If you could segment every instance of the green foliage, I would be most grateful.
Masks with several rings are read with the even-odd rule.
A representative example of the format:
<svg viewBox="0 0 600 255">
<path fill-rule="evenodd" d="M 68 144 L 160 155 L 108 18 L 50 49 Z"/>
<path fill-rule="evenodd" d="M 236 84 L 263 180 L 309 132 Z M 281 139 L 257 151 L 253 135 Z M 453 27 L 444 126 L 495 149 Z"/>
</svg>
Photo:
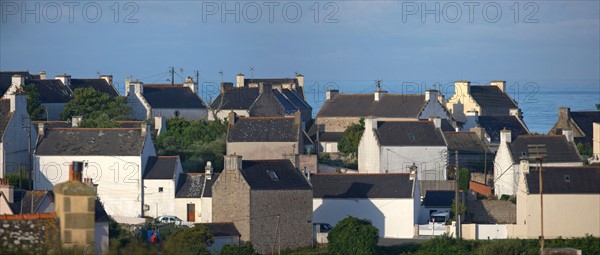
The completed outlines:
<svg viewBox="0 0 600 255">
<path fill-rule="evenodd" d="M 330 254 L 373 254 L 375 253 L 378 241 L 378 229 L 373 226 L 370 220 L 357 218 L 349 216 L 336 224 L 328 234 L 328 250 Z"/>
<path fill-rule="evenodd" d="M 591 156 L 593 152 L 592 150 L 593 150 L 592 146 L 588 145 L 585 145 L 581 143 L 577 143 L 577 148 L 580 154 L 584 158 L 590 157 Z"/>
<path fill-rule="evenodd" d="M 80 127 L 85 128 L 115 128 L 119 127 L 119 124 L 114 120 L 109 117 L 107 113 L 102 113 L 95 118 L 85 119 L 84 120 L 80 125 Z"/>
<path fill-rule="evenodd" d="M 223 165 L 223 155 L 225 155 L 227 123 L 219 120 L 211 122 L 207 122 L 203 120 L 189 120 L 177 118 L 167 119 L 167 131 L 158 137 L 155 142 L 158 155 L 179 155 L 182 159 L 184 169 L 193 171 L 202 170 L 207 161 L 211 161 L 215 170 L 222 169 Z"/>
<path fill-rule="evenodd" d="M 338 144 L 338 151 L 345 154 L 349 154 L 356 158 L 358 151 L 358 146 L 364 130 L 364 118 L 360 118 L 359 124 L 352 124 L 346 128 L 345 132 Z"/>
<path fill-rule="evenodd" d="M 220 253 L 222 255 L 256 255 L 258 254 L 254 249 L 251 243 L 249 242 L 244 242 L 240 245 L 238 245 L 228 244 L 223 246 Z"/>
<path fill-rule="evenodd" d="M 35 87 L 35 85 L 26 85 L 22 87 L 24 92 L 25 92 L 27 101 L 27 111 L 32 121 L 33 120 L 43 120 L 45 116 L 44 115 L 45 111 L 40 102 L 39 97 L 40 97 L 39 93 Z"/>
<path fill-rule="evenodd" d="M 26 167 L 22 166 L 19 166 L 19 168 L 17 172 L 10 173 L 6 174 L 5 178 L 8 179 L 9 183 L 10 186 L 23 189 L 30 189 L 29 185 L 30 183 L 29 172 Z"/>
<path fill-rule="evenodd" d="M 600 110 L 600 104 L 596 104 L 596 109 L 599 110 Z"/>
<path fill-rule="evenodd" d="M 205 225 L 197 224 L 189 228 L 185 228 L 178 231 L 173 234 L 165 241 L 164 248 L 164 252 L 167 254 L 181 254 L 206 255 L 210 254 L 207 247 L 212 244 L 214 240 L 210 231 Z"/>
<path fill-rule="evenodd" d="M 458 179 L 459 190 L 467 191 L 469 188 L 469 183 L 470 173 L 468 169 L 466 168 L 461 168 L 459 172 L 459 181 Z"/>
<path fill-rule="evenodd" d="M 93 124 L 112 125 L 108 120 L 125 120 L 129 118 L 130 109 L 126 104 L 125 98 L 121 97 L 112 97 L 106 93 L 99 92 L 90 87 L 85 88 L 79 88 L 74 91 L 73 98 L 70 102 L 65 105 L 65 109 L 61 115 L 62 119 L 67 120 L 74 116 L 84 116 L 84 120 L 81 126 L 92 127 L 97 127 Z"/>
<path fill-rule="evenodd" d="M 450 218 L 456 220 L 454 215 L 455 215 L 456 206 L 455 199 L 453 199 L 452 204 L 450 215 Z M 459 214 L 461 215 L 465 215 L 466 211 L 466 207 L 462 201 L 461 202 L 459 205 Z"/>
</svg>

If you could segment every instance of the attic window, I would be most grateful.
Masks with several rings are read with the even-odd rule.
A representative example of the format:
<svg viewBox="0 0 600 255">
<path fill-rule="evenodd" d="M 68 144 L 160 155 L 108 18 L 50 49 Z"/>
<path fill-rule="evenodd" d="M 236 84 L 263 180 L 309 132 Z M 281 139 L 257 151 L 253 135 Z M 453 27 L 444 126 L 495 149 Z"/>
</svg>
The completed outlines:
<svg viewBox="0 0 600 255">
<path fill-rule="evenodd" d="M 163 187 L 159 187 L 158 190 L 158 192 L 163 192 Z"/>
<path fill-rule="evenodd" d="M 415 140 L 416 139 L 414 134 L 410 133 L 409 135 L 408 133 L 408 138 L 409 142 L 414 142 Z"/>
<path fill-rule="evenodd" d="M 268 173 L 270 177 L 273 181 L 278 181 L 279 179 L 278 175 L 272 170 L 267 170 Z"/>
<path fill-rule="evenodd" d="M 567 182 L 571 182 L 571 180 L 570 175 L 564 175 L 564 181 Z"/>
</svg>

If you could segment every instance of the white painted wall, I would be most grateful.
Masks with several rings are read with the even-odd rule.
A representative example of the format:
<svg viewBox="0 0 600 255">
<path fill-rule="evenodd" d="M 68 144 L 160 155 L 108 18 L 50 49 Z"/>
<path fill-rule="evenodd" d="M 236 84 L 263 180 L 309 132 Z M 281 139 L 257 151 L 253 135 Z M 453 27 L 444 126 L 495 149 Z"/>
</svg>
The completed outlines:
<svg viewBox="0 0 600 255">
<path fill-rule="evenodd" d="M 28 135 L 26 130 L 23 125 L 31 125 L 31 146 L 32 154 L 35 147 L 35 142 L 37 138 L 37 127 L 33 126 L 27 118 L 29 116 L 26 109 L 26 104 L 25 95 L 17 96 L 16 108 L 11 118 L 4 131 L 0 146 L 0 178 L 4 178 L 5 174 L 17 172 L 20 165 L 27 167 L 29 166 L 28 151 Z M 11 101 L 15 98 L 12 94 L 7 96 Z"/>
<path fill-rule="evenodd" d="M 437 99 L 438 98 L 435 98 L 427 103 L 425 107 L 419 116 L 419 119 L 427 120 L 430 116 L 437 116 L 441 118 L 442 119 L 452 119 L 452 117 L 449 112 L 445 110 Z"/>
<path fill-rule="evenodd" d="M 147 110 L 142 102 L 141 102 L 139 97 L 133 92 L 135 90 L 131 87 L 130 92 L 127 96 L 127 105 L 131 108 L 131 112 L 130 114 L 132 119 L 137 120 L 146 120 L 148 115 L 147 114 Z"/>
<path fill-rule="evenodd" d="M 149 210 L 145 212 L 145 216 L 149 216 L 154 218 L 165 215 L 175 215 L 175 184 L 173 179 L 166 179 L 162 180 L 152 179 L 144 179 L 144 204 L 149 205 Z M 158 189 L 162 187 L 162 193 Z M 184 220 L 187 218 L 182 218 L 180 219 Z"/>
<path fill-rule="evenodd" d="M 379 233 L 380 237 L 395 238 L 413 238 L 414 232 L 415 217 L 419 217 L 414 213 L 414 202 L 412 198 L 406 199 L 331 199 L 313 198 L 313 222 L 328 223 L 334 226 L 341 220 L 348 216 L 352 216 L 371 220 L 374 226 L 379 229 Z"/>
<path fill-rule="evenodd" d="M 230 112 L 232 111 L 237 114 L 236 115 L 240 117 L 244 116 L 246 117 L 250 117 L 249 111 L 247 110 L 238 110 L 224 109 L 222 110 L 217 112 L 217 118 L 224 120 L 228 118 Z M 210 111 L 208 113 L 208 120 L 210 121 L 214 121 L 215 119 Z"/>
<path fill-rule="evenodd" d="M 200 222 L 205 223 L 211 223 L 212 221 L 212 198 L 210 197 L 205 197 L 201 199 L 201 215 Z"/>
<path fill-rule="evenodd" d="M 373 129 L 377 124 L 376 120 L 369 118 L 365 119 L 365 130 L 363 134 L 359 143 L 358 152 L 358 169 L 360 173 L 380 173 L 381 171 L 380 163 L 381 155 L 381 151 L 379 143 Z"/>
<path fill-rule="evenodd" d="M 97 254 L 108 254 L 109 252 L 109 223 L 107 222 L 96 222 L 95 224 L 94 237 L 95 241 L 95 245 L 97 252 Z"/>
<path fill-rule="evenodd" d="M 178 217 L 184 221 L 187 221 L 187 204 L 194 204 L 195 210 L 195 222 L 201 222 L 200 220 L 202 216 L 201 209 L 202 204 L 201 203 L 202 198 L 175 198 L 174 201 L 175 210 L 175 214 L 174 215 Z"/>
<path fill-rule="evenodd" d="M 505 224 L 500 225 L 496 224 L 492 225 L 493 224 L 476 224 L 476 239 L 479 240 L 500 239 L 504 239 L 508 238 L 507 231 L 507 225 Z"/>
<path fill-rule="evenodd" d="M 152 108 L 150 117 L 152 118 L 161 116 L 168 119 L 177 117 L 175 112 L 179 112 L 179 118 L 189 119 L 194 120 L 207 120 L 207 108 L 194 109 L 190 108 L 190 109 L 180 109 L 158 108 Z"/>
<path fill-rule="evenodd" d="M 296 142 L 227 142 L 226 151 L 228 155 L 235 154 L 243 156 L 244 160 L 254 160 L 277 159 L 284 159 L 283 154 L 297 154 L 300 147 L 300 143 Z"/>
<path fill-rule="evenodd" d="M 381 147 L 380 168 L 380 172 L 385 173 L 386 171 L 391 173 L 398 172 L 409 173 L 409 167 L 415 163 L 418 168 L 418 180 L 447 180 L 447 146 L 407 146 L 401 147 L 393 146 L 387 146 L 385 147 Z"/>
</svg>

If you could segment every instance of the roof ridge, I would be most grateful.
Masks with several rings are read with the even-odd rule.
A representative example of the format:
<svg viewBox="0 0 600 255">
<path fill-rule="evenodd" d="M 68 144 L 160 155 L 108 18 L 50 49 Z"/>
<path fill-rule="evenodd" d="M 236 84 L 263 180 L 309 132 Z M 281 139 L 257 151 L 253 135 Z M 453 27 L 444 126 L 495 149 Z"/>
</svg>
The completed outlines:
<svg viewBox="0 0 600 255">
<path fill-rule="evenodd" d="M 72 128 L 59 127 L 51 128 L 53 127 L 47 129 L 52 130 L 141 130 L 141 128 L 121 128 L 123 127 L 115 128 L 85 128 L 71 127 Z"/>
<path fill-rule="evenodd" d="M 409 175 L 410 173 L 399 172 L 395 172 L 393 173 L 360 173 L 356 174 L 332 173 L 315 173 L 311 174 L 312 176 L 319 175 L 329 175 L 334 176 L 332 175 L 339 176 L 378 176 L 397 175 Z"/>
</svg>

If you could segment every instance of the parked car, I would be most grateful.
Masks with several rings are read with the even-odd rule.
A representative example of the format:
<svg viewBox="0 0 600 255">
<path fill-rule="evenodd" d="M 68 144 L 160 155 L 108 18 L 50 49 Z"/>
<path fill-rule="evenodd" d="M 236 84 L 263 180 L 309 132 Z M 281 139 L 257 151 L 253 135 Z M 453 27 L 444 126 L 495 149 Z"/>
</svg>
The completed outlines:
<svg viewBox="0 0 600 255">
<path fill-rule="evenodd" d="M 170 215 L 165 215 L 157 218 L 157 221 L 163 223 L 173 223 L 176 225 L 180 225 L 184 222 L 176 216 Z"/>
<path fill-rule="evenodd" d="M 313 223 L 313 244 L 315 243 L 320 244 L 324 243 L 328 243 L 328 238 L 327 240 L 328 233 L 332 228 L 331 224 L 325 223 Z"/>
</svg>

